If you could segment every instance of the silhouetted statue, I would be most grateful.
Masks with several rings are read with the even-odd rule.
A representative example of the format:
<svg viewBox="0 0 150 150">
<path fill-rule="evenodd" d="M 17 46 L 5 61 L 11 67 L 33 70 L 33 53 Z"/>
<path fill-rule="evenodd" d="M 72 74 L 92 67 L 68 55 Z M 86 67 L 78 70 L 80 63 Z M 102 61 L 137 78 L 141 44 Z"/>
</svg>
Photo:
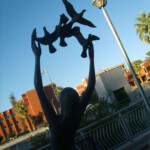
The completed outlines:
<svg viewBox="0 0 150 150">
<path fill-rule="evenodd" d="M 89 52 L 90 65 L 88 83 L 87 88 L 83 95 L 80 98 L 78 94 L 74 89 L 70 88 L 64 88 L 59 97 L 61 109 L 60 115 L 56 114 L 45 93 L 43 87 L 41 75 L 40 64 L 41 48 L 39 42 L 37 47 L 35 43 L 36 37 L 36 30 L 35 28 L 32 34 L 31 44 L 33 52 L 35 56 L 35 68 L 34 83 L 36 91 L 38 96 L 45 115 L 48 122 L 50 126 L 52 140 L 52 144 L 53 150 L 73 150 L 75 149 L 74 144 L 74 138 L 79 125 L 83 114 L 88 104 L 94 88 L 95 83 L 95 79 L 94 58 L 94 50 L 92 42 L 89 40 L 88 46 Z"/>
<path fill-rule="evenodd" d="M 54 53 L 56 50 L 54 46 L 51 44 L 54 42 L 58 39 L 59 36 L 60 38 L 60 46 L 64 47 L 68 45 L 67 44 L 65 41 L 66 36 L 68 38 L 74 36 L 75 36 L 81 45 L 83 46 L 83 50 L 81 55 L 83 58 L 87 57 L 86 52 L 86 51 L 88 47 L 88 43 L 89 45 L 90 41 L 97 40 L 99 40 L 99 37 L 90 34 L 88 38 L 86 40 L 83 36 L 80 31 L 80 28 L 76 26 L 72 28 L 72 26 L 74 22 L 70 21 L 71 22 L 67 23 L 69 19 L 63 14 L 61 15 L 60 16 L 60 21 L 59 25 L 56 26 L 55 31 L 51 34 L 47 31 L 45 27 L 43 28 L 44 30 L 44 37 L 40 38 L 36 38 L 36 40 L 40 43 L 44 45 L 49 45 L 49 49 L 50 53 Z"/>
<path fill-rule="evenodd" d="M 61 20 L 67 20 L 61 27 L 60 25 L 60 31 L 59 29 L 60 33 L 59 35 L 60 37 L 60 45 L 64 47 L 65 46 L 67 46 L 67 42 L 66 44 L 65 39 L 67 37 L 75 36 L 79 42 L 83 47 L 83 50 L 81 55 L 83 58 L 87 57 L 86 52 L 87 49 L 89 45 L 90 41 L 97 40 L 99 40 L 99 37 L 90 34 L 87 39 L 84 38 L 80 31 L 80 28 L 76 26 L 72 28 L 72 26 L 75 20 L 74 21 L 72 20 L 67 24 L 68 19 L 63 13 L 60 18 L 60 21 L 61 22 L 62 22 Z"/>
<path fill-rule="evenodd" d="M 83 46 L 83 49 L 81 55 L 83 58 L 87 57 L 86 50 L 88 49 L 89 43 L 90 43 L 94 40 L 99 40 L 100 38 L 94 35 L 89 34 L 88 38 L 86 39 L 84 38 L 80 31 L 76 32 L 75 31 L 74 35 L 82 46 Z"/>
<path fill-rule="evenodd" d="M 68 17 L 65 16 L 67 15 L 61 14 L 60 17 L 60 22 L 61 24 L 65 24 L 69 21 Z"/>
<path fill-rule="evenodd" d="M 53 42 L 57 40 L 59 33 L 57 32 L 58 30 L 57 26 L 55 30 L 51 35 L 46 29 L 46 27 L 43 27 L 44 33 L 44 37 L 40 38 L 36 38 L 36 40 L 40 43 L 44 45 L 48 45 L 49 47 L 49 51 L 50 53 L 54 53 L 56 50 L 57 49 L 53 46 Z"/>
<path fill-rule="evenodd" d="M 49 47 L 49 51 L 50 53 L 54 53 L 56 50 L 57 49 L 53 46 L 53 42 L 54 42 L 58 39 L 60 32 L 60 27 L 64 20 L 60 20 L 59 26 L 58 24 L 55 28 L 55 31 L 54 32 L 50 34 L 46 29 L 46 27 L 43 27 L 44 33 L 44 37 L 40 38 L 36 38 L 36 40 L 40 43 L 44 45 L 48 45 Z"/>
<path fill-rule="evenodd" d="M 54 53 L 56 50 L 54 46 L 51 44 L 54 42 L 58 39 L 59 36 L 60 38 L 60 46 L 64 47 L 67 46 L 67 42 L 66 44 L 65 39 L 66 37 L 70 37 L 73 36 L 74 32 L 76 32 L 76 28 L 73 28 L 72 30 L 72 26 L 74 22 L 70 21 L 67 25 L 66 23 L 67 23 L 69 19 L 63 14 L 61 15 L 60 16 L 60 21 L 59 25 L 57 25 L 54 32 L 50 34 L 46 29 L 46 27 L 43 28 L 44 32 L 44 37 L 40 38 L 36 38 L 37 42 L 38 42 L 44 45 L 49 45 L 49 49 L 50 53 Z"/>
<path fill-rule="evenodd" d="M 87 58 L 86 51 L 88 47 L 88 43 L 90 43 L 89 41 L 97 40 L 99 39 L 98 37 L 93 35 L 89 35 L 88 39 L 85 39 L 81 33 L 80 30 L 80 28 L 76 26 L 72 28 L 72 27 L 75 22 L 92 27 L 96 27 L 95 26 L 93 23 L 86 19 L 82 17 L 84 12 L 87 10 L 83 10 L 81 13 L 77 13 L 71 3 L 70 3 L 66 0 L 62 0 L 62 1 L 64 4 L 67 12 L 72 19 L 69 23 L 67 23 L 69 19 L 64 15 L 65 14 L 60 15 L 60 20 L 59 25 L 56 26 L 54 32 L 50 34 L 46 29 L 46 27 L 43 28 L 44 32 L 44 37 L 40 38 L 36 38 L 37 42 L 38 42 L 44 45 L 48 45 L 49 47 L 49 52 L 52 53 L 56 52 L 56 48 L 53 46 L 53 42 L 55 42 L 60 36 L 60 46 L 65 47 L 67 46 L 67 44 L 65 40 L 65 38 L 69 38 L 70 37 L 75 36 L 79 42 L 83 47 L 83 50 L 81 56 L 85 58 L 86 56 Z"/>
<path fill-rule="evenodd" d="M 66 36 L 68 38 L 74 35 L 74 33 L 78 31 L 78 29 L 76 27 L 72 28 L 74 22 L 70 21 L 71 22 L 67 23 L 69 19 L 63 14 L 60 16 L 60 22 L 62 22 L 62 24 L 59 29 L 60 44 L 60 46 L 64 47 L 68 45 L 67 44 L 65 41 Z"/>
<path fill-rule="evenodd" d="M 62 0 L 66 8 L 66 10 L 69 15 L 72 19 L 72 22 L 78 22 L 78 23 L 92 27 L 96 27 L 93 23 L 86 19 L 82 17 L 85 11 L 86 11 L 84 8 L 84 11 L 83 9 L 81 13 L 77 13 L 71 3 L 70 3 L 66 0 Z"/>
</svg>

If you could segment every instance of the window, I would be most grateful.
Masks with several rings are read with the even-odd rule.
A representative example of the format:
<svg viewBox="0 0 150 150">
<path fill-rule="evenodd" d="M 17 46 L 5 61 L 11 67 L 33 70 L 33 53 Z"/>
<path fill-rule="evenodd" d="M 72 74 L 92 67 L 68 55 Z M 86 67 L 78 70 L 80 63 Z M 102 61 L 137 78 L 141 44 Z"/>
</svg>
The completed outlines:
<svg viewBox="0 0 150 150">
<path fill-rule="evenodd" d="M 134 81 L 130 81 L 132 82 L 129 82 L 130 86 L 132 87 L 136 86 L 135 85 Z"/>
<path fill-rule="evenodd" d="M 4 119 L 2 118 L 0 118 L 0 122 L 3 122 Z"/>
<path fill-rule="evenodd" d="M 17 130 L 18 132 L 19 133 L 23 130 L 20 128 Z"/>
<path fill-rule="evenodd" d="M 10 118 L 10 116 L 5 116 L 5 118 L 6 120 Z"/>
<path fill-rule="evenodd" d="M 150 71 L 150 66 L 149 67 L 148 65 L 147 70 Z"/>
<path fill-rule="evenodd" d="M 4 131 L 7 127 L 6 126 L 2 126 L 2 128 Z"/>
<path fill-rule="evenodd" d="M 12 127 L 14 125 L 11 123 L 7 126 Z"/>
<path fill-rule="evenodd" d="M 15 117 L 17 115 L 14 113 L 10 115 L 13 117 Z"/>
<path fill-rule="evenodd" d="M 128 78 L 128 79 L 132 79 L 133 77 L 133 75 L 129 75 Z"/>
<path fill-rule="evenodd" d="M 19 121 L 15 121 L 15 124 L 19 124 Z"/>
<path fill-rule="evenodd" d="M 124 101 L 128 101 L 129 100 L 128 93 L 127 95 L 126 91 L 124 87 L 122 88 L 121 88 L 115 91 L 113 91 L 114 94 L 116 99 L 119 103 Z"/>
</svg>

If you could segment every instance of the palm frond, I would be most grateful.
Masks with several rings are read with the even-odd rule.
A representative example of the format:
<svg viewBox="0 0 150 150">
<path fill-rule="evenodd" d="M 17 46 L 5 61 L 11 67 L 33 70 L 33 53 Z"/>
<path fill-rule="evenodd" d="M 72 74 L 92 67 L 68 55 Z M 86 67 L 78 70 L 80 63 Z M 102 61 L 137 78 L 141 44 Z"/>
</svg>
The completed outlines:
<svg viewBox="0 0 150 150">
<path fill-rule="evenodd" d="M 147 13 L 140 13 L 139 15 L 138 13 L 138 18 L 136 18 L 137 23 L 133 26 L 137 29 L 136 30 L 137 35 L 139 35 L 140 40 L 143 41 L 144 40 L 146 44 L 150 44 L 150 14 L 149 12 L 147 17 L 146 14 Z"/>
</svg>

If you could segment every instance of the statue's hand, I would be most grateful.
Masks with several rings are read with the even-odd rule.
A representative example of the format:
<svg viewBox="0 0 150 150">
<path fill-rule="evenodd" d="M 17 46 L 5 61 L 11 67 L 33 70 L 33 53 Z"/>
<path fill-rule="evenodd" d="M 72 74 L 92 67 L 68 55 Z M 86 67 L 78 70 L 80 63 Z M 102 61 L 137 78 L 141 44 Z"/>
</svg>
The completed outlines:
<svg viewBox="0 0 150 150">
<path fill-rule="evenodd" d="M 36 29 L 34 29 L 32 33 L 31 41 L 31 45 L 33 53 L 34 53 L 35 57 L 40 57 L 41 53 L 41 47 L 39 42 L 38 41 L 38 45 L 37 47 L 35 42 L 36 36 Z"/>
<path fill-rule="evenodd" d="M 88 49 L 90 61 L 91 60 L 95 59 L 94 58 L 94 50 L 93 43 L 91 41 Z"/>
</svg>

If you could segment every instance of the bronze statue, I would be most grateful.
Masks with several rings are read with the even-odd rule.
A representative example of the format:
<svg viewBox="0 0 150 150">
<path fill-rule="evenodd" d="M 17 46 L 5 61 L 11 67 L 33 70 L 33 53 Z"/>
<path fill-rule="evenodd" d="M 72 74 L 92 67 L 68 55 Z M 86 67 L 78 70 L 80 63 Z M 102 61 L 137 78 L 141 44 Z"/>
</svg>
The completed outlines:
<svg viewBox="0 0 150 150">
<path fill-rule="evenodd" d="M 72 26 L 74 22 L 70 21 L 67 25 L 67 23 L 69 19 L 63 14 L 61 15 L 60 16 L 60 21 L 59 25 L 57 25 L 54 32 L 50 34 L 46 29 L 46 27 L 42 28 L 44 29 L 44 37 L 40 38 L 36 38 L 37 42 L 38 42 L 44 45 L 49 45 L 49 49 L 50 53 L 54 53 L 56 50 L 52 44 L 54 42 L 58 39 L 59 36 L 60 38 L 60 46 L 64 47 L 67 46 L 67 42 L 66 44 L 65 39 L 66 37 L 70 37 L 73 36 L 74 32 L 76 32 L 74 28 L 72 30 Z"/>
<path fill-rule="evenodd" d="M 72 19 L 72 22 L 78 22 L 78 23 L 92 27 L 96 27 L 93 23 L 86 19 L 82 17 L 84 12 L 86 11 L 84 8 L 84 11 L 83 9 L 81 13 L 77 13 L 71 3 L 70 3 L 66 0 L 62 0 L 66 8 L 66 10 L 69 15 Z"/>
<path fill-rule="evenodd" d="M 56 48 L 53 46 L 53 42 L 57 40 L 59 34 L 58 31 L 59 29 L 57 25 L 55 30 L 51 35 L 46 29 L 46 27 L 43 27 L 44 33 L 44 37 L 40 38 L 36 38 L 36 40 L 40 43 L 44 45 L 48 45 L 49 47 L 49 52 L 52 53 L 56 52 Z"/>
<path fill-rule="evenodd" d="M 56 52 L 56 48 L 53 46 L 53 42 L 55 42 L 58 38 L 60 34 L 60 29 L 62 24 L 66 23 L 68 20 L 68 18 L 66 16 L 62 15 L 61 16 L 60 21 L 58 25 L 56 25 L 54 32 L 50 34 L 46 29 L 46 27 L 43 27 L 44 33 L 44 37 L 40 38 L 38 38 L 36 37 L 37 42 L 38 42 L 44 45 L 48 45 L 49 47 L 49 52 L 52 53 Z"/>
<path fill-rule="evenodd" d="M 74 22 L 70 21 L 71 22 L 67 23 L 69 19 L 63 14 L 60 16 L 60 22 L 62 22 L 62 24 L 59 29 L 60 44 L 60 46 L 64 47 L 68 45 L 67 44 L 65 41 L 66 36 L 67 38 L 73 36 L 74 33 L 77 32 L 76 29 L 76 27 L 72 28 Z"/>
<path fill-rule="evenodd" d="M 63 14 L 60 17 L 60 21 L 59 25 L 56 26 L 55 31 L 51 34 L 47 31 L 45 27 L 43 28 L 44 30 L 45 36 L 41 38 L 36 38 L 36 40 L 40 43 L 44 45 L 49 45 L 49 49 L 50 53 L 54 53 L 56 50 L 52 44 L 53 42 L 57 40 L 58 37 L 60 37 L 60 46 L 64 47 L 68 45 L 67 44 L 65 41 L 66 36 L 67 38 L 70 37 L 75 36 L 79 42 L 83 47 L 83 50 L 81 55 L 83 58 L 87 57 L 86 51 L 88 47 L 88 43 L 90 43 L 90 41 L 97 40 L 99 40 L 99 37 L 90 34 L 88 38 L 86 39 L 85 39 L 80 31 L 80 28 L 76 26 L 72 28 L 72 26 L 74 22 L 70 21 L 71 22 L 67 23 L 69 19 Z"/>
<path fill-rule="evenodd" d="M 83 46 L 83 49 L 81 55 L 83 58 L 87 57 L 86 50 L 88 49 L 89 43 L 90 43 L 94 40 L 99 40 L 100 38 L 94 35 L 89 34 L 88 38 L 86 40 L 78 29 L 78 32 L 74 32 L 74 35 L 82 46 Z"/>
<path fill-rule="evenodd" d="M 43 27 L 44 33 L 44 37 L 38 38 L 36 36 L 36 41 L 44 45 L 48 45 L 49 47 L 49 52 L 52 53 L 56 52 L 56 48 L 53 46 L 53 42 L 55 42 L 58 38 L 60 35 L 62 31 L 61 31 L 62 29 L 61 28 L 62 24 L 66 24 L 67 23 L 69 19 L 63 14 L 60 16 L 60 20 L 59 25 L 56 26 L 54 32 L 50 34 L 47 30 L 46 27 Z M 71 29 L 73 22 L 71 25 L 70 23 L 67 27 L 68 30 L 71 31 Z M 64 44 L 63 40 L 62 42 L 62 46 Z M 64 29 L 66 29 L 65 27 Z"/>
<path fill-rule="evenodd" d="M 89 43 L 89 38 L 91 41 L 96 40 L 100 39 L 98 37 L 93 35 L 88 37 L 88 39 L 85 39 L 81 33 L 79 27 L 72 27 L 75 22 L 92 27 L 96 27 L 95 26 L 93 23 L 86 19 L 82 17 L 84 12 L 87 10 L 83 10 L 81 13 L 77 13 L 71 3 L 70 3 L 66 0 L 62 0 L 62 1 L 64 4 L 67 12 L 72 19 L 71 20 L 69 23 L 67 23 L 69 19 L 64 15 L 65 14 L 60 15 L 60 20 L 59 25 L 57 25 L 54 32 L 50 34 L 46 29 L 46 27 L 43 28 L 44 32 L 44 37 L 40 38 L 36 38 L 37 42 L 38 42 L 44 45 L 48 45 L 49 47 L 49 52 L 52 53 L 56 52 L 56 48 L 53 46 L 53 42 L 55 42 L 60 36 L 60 46 L 64 47 L 67 46 L 65 39 L 66 38 L 70 37 L 75 36 L 79 42 L 83 47 L 83 50 L 81 56 L 85 58 L 86 56 L 87 58 L 86 51 L 88 46 L 87 43 Z"/>
<path fill-rule="evenodd" d="M 83 114 L 88 104 L 94 88 L 95 83 L 95 79 L 94 58 L 94 50 L 93 45 L 91 40 L 87 40 L 90 42 L 87 45 L 89 52 L 90 65 L 88 83 L 86 91 L 85 91 L 81 97 L 80 98 L 78 94 L 74 89 L 70 88 L 64 88 L 59 97 L 61 109 L 60 115 L 57 115 L 54 110 L 49 101 L 44 91 L 42 82 L 40 66 L 41 48 L 39 42 L 37 47 L 35 43 L 36 37 L 36 30 L 35 28 L 32 34 L 31 44 L 33 52 L 35 56 L 35 66 L 34 83 L 36 91 L 38 96 L 45 115 L 48 122 L 50 126 L 52 141 L 52 146 L 53 150 L 75 150 L 74 142 L 74 138 L 79 125 Z"/>
</svg>

